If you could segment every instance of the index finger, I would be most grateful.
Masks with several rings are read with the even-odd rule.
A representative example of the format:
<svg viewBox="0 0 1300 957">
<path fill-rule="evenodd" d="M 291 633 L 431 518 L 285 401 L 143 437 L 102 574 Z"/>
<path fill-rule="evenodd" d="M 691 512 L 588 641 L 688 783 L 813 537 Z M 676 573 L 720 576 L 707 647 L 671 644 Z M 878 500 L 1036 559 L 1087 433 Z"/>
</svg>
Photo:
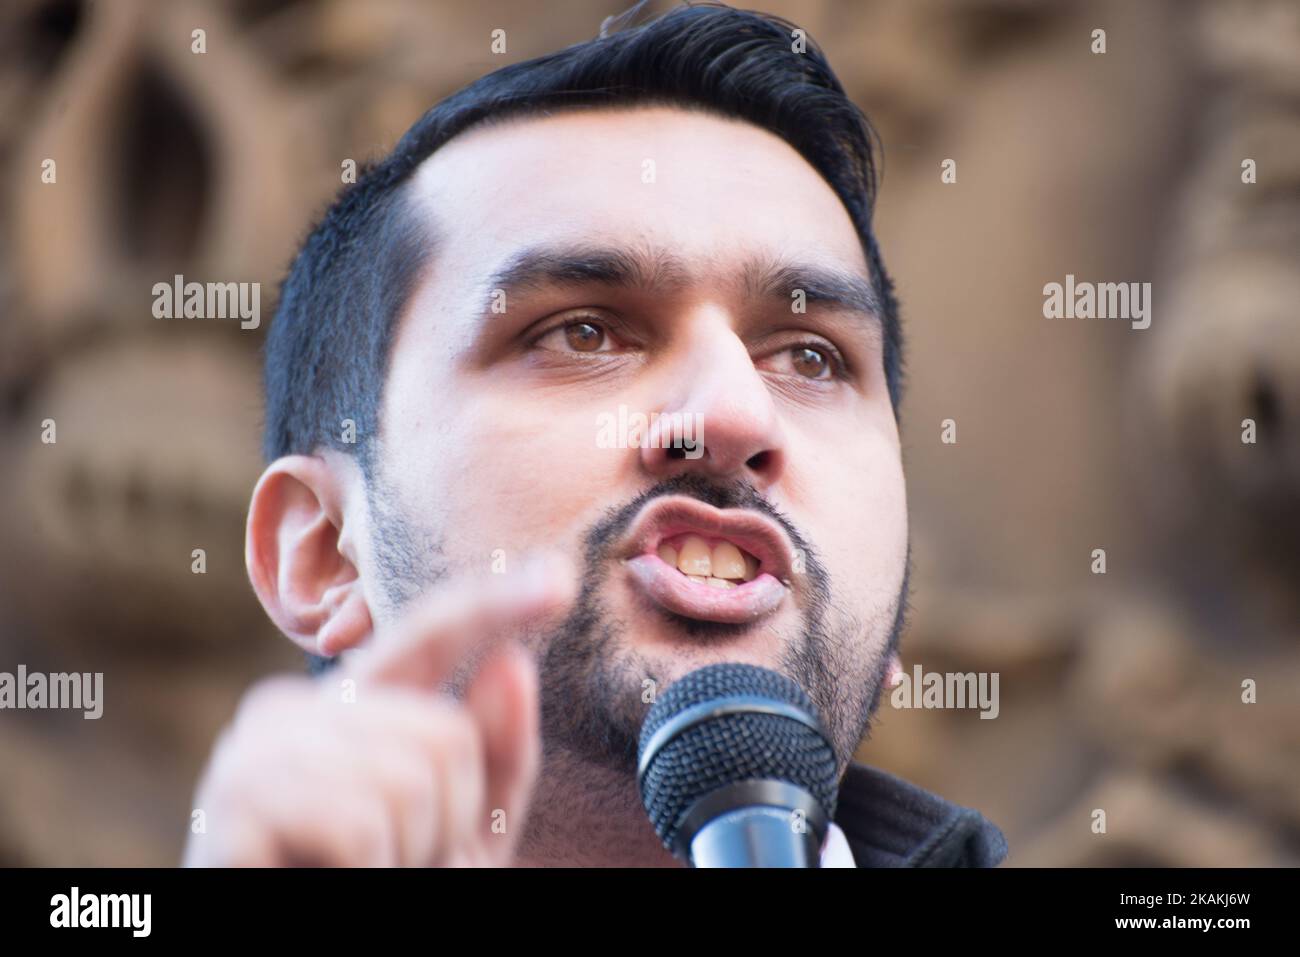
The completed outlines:
<svg viewBox="0 0 1300 957">
<path fill-rule="evenodd" d="M 570 562 L 560 555 L 536 556 L 515 573 L 485 575 L 482 579 L 458 579 L 437 587 L 431 594 L 418 600 L 392 631 L 370 647 L 356 651 L 348 673 L 359 682 L 376 682 L 431 689 L 446 679 L 474 645 L 488 637 L 526 623 L 530 619 L 557 613 L 572 601 L 576 593 L 576 574 Z"/>
</svg>

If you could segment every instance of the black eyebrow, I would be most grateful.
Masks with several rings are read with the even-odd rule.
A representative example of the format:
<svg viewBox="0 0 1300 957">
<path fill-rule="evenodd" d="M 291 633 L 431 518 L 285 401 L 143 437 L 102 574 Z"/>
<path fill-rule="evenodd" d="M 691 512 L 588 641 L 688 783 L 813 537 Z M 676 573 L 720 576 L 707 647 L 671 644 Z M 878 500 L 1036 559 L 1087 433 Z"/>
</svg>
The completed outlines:
<svg viewBox="0 0 1300 957">
<path fill-rule="evenodd" d="M 813 264 L 771 260 L 762 262 L 752 261 L 746 266 L 744 274 L 748 294 L 753 298 L 779 298 L 792 303 L 794 291 L 802 291 L 807 304 L 823 304 L 865 314 L 880 322 L 883 313 L 875 286 L 865 278 L 836 268 Z"/>
<path fill-rule="evenodd" d="M 487 282 L 489 304 L 502 292 L 508 301 L 513 295 L 550 286 L 576 286 L 593 283 L 641 289 L 650 292 L 668 292 L 682 287 L 688 282 L 688 271 L 681 260 L 664 252 L 647 248 L 633 249 L 586 246 L 539 246 L 526 249 L 512 257 L 507 264 L 495 272 Z"/>
<path fill-rule="evenodd" d="M 669 293 L 689 285 L 695 277 L 685 261 L 667 252 L 648 247 L 548 246 L 531 247 L 516 254 L 488 279 L 485 315 L 503 292 L 507 303 L 513 296 L 542 288 L 600 284 L 638 289 L 653 293 Z M 749 298 L 775 298 L 791 304 L 795 290 L 802 291 L 807 304 L 823 304 L 865 314 L 879 322 L 883 314 L 875 285 L 856 273 L 816 264 L 757 257 L 746 262 L 740 274 Z"/>
</svg>

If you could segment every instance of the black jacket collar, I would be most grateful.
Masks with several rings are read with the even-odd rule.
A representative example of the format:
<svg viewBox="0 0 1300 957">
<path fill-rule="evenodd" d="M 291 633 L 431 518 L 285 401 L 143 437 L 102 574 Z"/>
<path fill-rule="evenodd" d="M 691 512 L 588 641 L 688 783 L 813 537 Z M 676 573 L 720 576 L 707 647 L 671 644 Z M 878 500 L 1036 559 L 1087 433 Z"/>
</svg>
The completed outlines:
<svg viewBox="0 0 1300 957">
<path fill-rule="evenodd" d="M 1008 854 L 1007 842 L 1000 829 L 973 809 L 957 805 L 889 773 L 861 764 L 851 762 L 841 782 L 835 820 L 846 836 L 858 867 L 996 867 Z"/>
</svg>

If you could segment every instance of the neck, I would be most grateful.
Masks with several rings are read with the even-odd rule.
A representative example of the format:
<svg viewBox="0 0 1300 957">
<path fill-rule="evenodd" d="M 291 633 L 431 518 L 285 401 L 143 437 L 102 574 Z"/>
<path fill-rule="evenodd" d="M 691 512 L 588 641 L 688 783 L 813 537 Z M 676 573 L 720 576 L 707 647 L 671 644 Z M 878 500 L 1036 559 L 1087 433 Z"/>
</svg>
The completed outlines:
<svg viewBox="0 0 1300 957">
<path fill-rule="evenodd" d="M 548 755 L 532 796 L 526 828 L 516 856 L 516 867 L 663 867 L 680 866 L 658 839 L 639 800 L 635 779 L 611 769 L 591 765 L 565 754 Z"/>
</svg>

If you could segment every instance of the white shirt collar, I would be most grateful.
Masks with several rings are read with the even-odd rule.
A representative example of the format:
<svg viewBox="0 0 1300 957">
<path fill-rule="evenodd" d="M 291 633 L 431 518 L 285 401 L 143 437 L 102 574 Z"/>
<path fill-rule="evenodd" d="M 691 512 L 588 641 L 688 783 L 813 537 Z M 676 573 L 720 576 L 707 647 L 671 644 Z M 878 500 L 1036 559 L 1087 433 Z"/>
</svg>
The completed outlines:
<svg viewBox="0 0 1300 957">
<path fill-rule="evenodd" d="M 857 867 L 856 863 L 846 837 L 844 833 L 836 823 L 830 822 L 822 851 L 820 867 L 824 868 L 837 867 Z"/>
</svg>

